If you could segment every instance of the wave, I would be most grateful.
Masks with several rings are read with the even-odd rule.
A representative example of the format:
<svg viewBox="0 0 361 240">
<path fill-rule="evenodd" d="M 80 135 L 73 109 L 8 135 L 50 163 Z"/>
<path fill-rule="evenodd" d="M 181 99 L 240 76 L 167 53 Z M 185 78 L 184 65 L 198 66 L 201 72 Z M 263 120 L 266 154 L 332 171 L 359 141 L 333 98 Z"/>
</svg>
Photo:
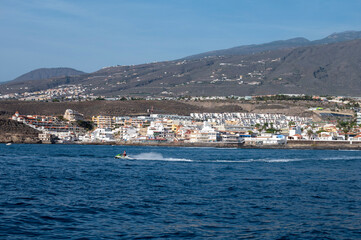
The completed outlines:
<svg viewBox="0 0 361 240">
<path fill-rule="evenodd" d="M 176 161 L 189 162 L 205 162 L 212 163 L 210 162 L 223 163 L 260 163 L 285 163 L 289 162 L 310 161 L 326 161 L 349 160 L 354 160 L 361 159 L 361 156 L 351 156 L 329 157 L 325 157 L 316 159 L 310 158 L 273 158 L 251 159 L 232 160 L 228 159 L 208 160 L 195 160 L 184 158 L 170 158 L 164 157 L 161 153 L 150 152 L 146 153 L 142 153 L 137 155 L 132 155 L 131 157 L 136 160 L 143 160 L 166 161 L 171 161 L 178 162 Z"/>
<path fill-rule="evenodd" d="M 223 160 L 207 161 L 208 162 L 213 162 L 228 163 L 242 163 L 255 162 L 255 161 L 254 159 L 251 159 L 247 160 Z"/>
<path fill-rule="evenodd" d="M 162 154 L 153 152 L 148 152 L 150 153 L 143 153 L 136 155 L 132 155 L 131 158 L 138 160 L 148 160 L 165 161 L 181 161 L 188 162 L 192 162 L 194 161 L 190 159 L 180 158 L 164 158 Z"/>
<path fill-rule="evenodd" d="M 302 161 L 309 160 L 313 160 L 311 159 L 300 159 L 297 158 L 293 159 L 266 159 L 262 160 L 263 162 L 274 163 L 278 163 L 293 162 Z"/>
<path fill-rule="evenodd" d="M 329 157 L 315 158 L 317 159 L 311 158 L 303 158 L 285 159 L 260 159 L 255 161 L 267 162 L 271 162 L 269 163 L 276 162 L 274 163 L 281 162 L 288 162 L 307 161 L 329 161 L 348 160 L 356 160 L 360 159 L 361 161 L 361 156 L 341 156 L 337 157 Z"/>
<path fill-rule="evenodd" d="M 338 157 L 331 157 L 319 159 L 322 160 L 330 161 L 333 160 L 361 160 L 361 156 L 342 156 Z"/>
<path fill-rule="evenodd" d="M 285 163 L 290 162 L 309 161 L 329 161 L 348 160 L 361 160 L 361 156 L 341 156 L 339 157 L 326 157 L 317 159 L 307 158 L 276 158 L 272 159 L 272 158 L 259 159 L 255 159 L 235 160 L 213 160 L 213 162 L 228 163 L 248 163 L 253 162 L 258 163 L 256 162 L 276 163 Z M 210 161 L 206 161 L 208 162 L 212 162 L 211 159 Z"/>
<path fill-rule="evenodd" d="M 361 151 L 361 150 L 355 149 L 340 149 L 337 151 L 352 151 L 350 152 L 357 151 Z"/>
<path fill-rule="evenodd" d="M 290 162 L 306 160 L 311 160 L 309 159 L 298 159 L 294 158 L 296 159 L 256 159 L 238 160 L 217 160 L 214 162 L 231 163 L 242 163 L 259 162 L 266 162 L 270 163 L 277 162 Z"/>
</svg>

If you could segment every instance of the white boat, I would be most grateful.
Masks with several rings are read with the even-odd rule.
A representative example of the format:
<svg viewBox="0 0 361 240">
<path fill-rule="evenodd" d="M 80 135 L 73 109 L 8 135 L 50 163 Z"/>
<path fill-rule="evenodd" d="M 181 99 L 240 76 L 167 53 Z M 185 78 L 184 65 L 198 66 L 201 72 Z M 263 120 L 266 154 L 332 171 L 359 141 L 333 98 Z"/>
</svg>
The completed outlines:
<svg viewBox="0 0 361 240">
<path fill-rule="evenodd" d="M 12 143 L 7 143 L 6 146 L 8 146 L 12 145 Z"/>
</svg>

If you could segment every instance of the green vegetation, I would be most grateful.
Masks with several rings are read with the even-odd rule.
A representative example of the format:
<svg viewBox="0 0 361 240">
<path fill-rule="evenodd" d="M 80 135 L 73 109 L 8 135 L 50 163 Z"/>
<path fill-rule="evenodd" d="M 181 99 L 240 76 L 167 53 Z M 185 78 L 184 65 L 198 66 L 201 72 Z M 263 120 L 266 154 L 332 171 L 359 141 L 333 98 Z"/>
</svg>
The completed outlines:
<svg viewBox="0 0 361 240">
<path fill-rule="evenodd" d="M 91 121 L 87 121 L 80 120 L 76 121 L 77 126 L 82 127 L 87 130 L 90 131 L 94 128 L 93 123 Z"/>
<path fill-rule="evenodd" d="M 279 130 L 274 128 L 270 128 L 266 129 L 267 130 L 264 132 L 269 133 L 275 134 L 279 132 Z"/>
<path fill-rule="evenodd" d="M 311 98 L 313 97 L 311 96 L 306 96 L 308 95 L 302 96 L 297 96 L 279 95 L 275 95 L 273 96 L 262 96 L 256 97 L 256 100 L 262 101 L 273 100 L 278 100 L 282 101 L 287 100 L 299 100 L 316 101 L 320 101 L 316 99 Z"/>
<path fill-rule="evenodd" d="M 312 129 L 308 129 L 307 131 L 307 135 L 309 138 L 310 139 L 314 134 L 313 130 Z"/>
<path fill-rule="evenodd" d="M 327 132 L 325 130 L 321 129 L 317 131 L 316 130 L 316 134 L 319 136 L 322 132 Z"/>
<path fill-rule="evenodd" d="M 348 134 L 356 125 L 356 119 L 351 120 L 353 121 L 341 121 L 343 120 L 338 121 L 337 126 L 345 135 L 345 140 L 349 139 L 348 138 L 347 132 Z"/>
</svg>

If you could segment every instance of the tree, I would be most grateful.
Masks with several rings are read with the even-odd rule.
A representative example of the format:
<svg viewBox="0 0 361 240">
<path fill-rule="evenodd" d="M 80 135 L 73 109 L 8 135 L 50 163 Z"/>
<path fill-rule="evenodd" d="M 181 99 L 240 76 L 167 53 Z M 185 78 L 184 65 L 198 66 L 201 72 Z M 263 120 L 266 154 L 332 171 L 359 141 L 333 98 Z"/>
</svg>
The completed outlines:
<svg viewBox="0 0 361 240">
<path fill-rule="evenodd" d="M 314 133 L 312 129 L 308 129 L 307 131 L 307 135 L 310 140 L 311 138 L 314 134 Z"/>
<path fill-rule="evenodd" d="M 348 138 L 347 133 L 348 133 L 353 129 L 356 124 L 355 120 L 351 120 L 353 121 L 338 121 L 337 127 L 345 134 L 345 140 L 349 139 Z"/>
<path fill-rule="evenodd" d="M 321 134 L 319 133 L 326 132 L 325 130 L 321 129 L 316 132 L 319 136 Z"/>
<path fill-rule="evenodd" d="M 278 130 L 274 128 L 268 128 L 267 130 L 266 128 L 266 133 L 270 133 L 274 134 L 278 132 L 280 130 Z"/>
<path fill-rule="evenodd" d="M 93 128 L 94 127 L 91 121 L 87 121 L 79 120 L 77 121 L 76 122 L 76 123 L 78 126 L 83 128 L 89 131 L 91 131 Z"/>
</svg>

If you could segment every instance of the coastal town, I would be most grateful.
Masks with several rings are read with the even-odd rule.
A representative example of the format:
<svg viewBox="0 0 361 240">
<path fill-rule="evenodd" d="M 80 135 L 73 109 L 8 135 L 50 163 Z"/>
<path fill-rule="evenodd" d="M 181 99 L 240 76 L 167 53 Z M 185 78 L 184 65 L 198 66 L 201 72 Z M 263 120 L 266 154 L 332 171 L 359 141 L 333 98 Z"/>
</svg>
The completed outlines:
<svg viewBox="0 0 361 240">
<path fill-rule="evenodd" d="M 116 144 L 157 144 L 161 143 L 174 144 L 208 144 L 217 143 L 247 146 L 277 146 L 286 145 L 288 141 L 329 141 L 334 142 L 349 141 L 354 142 L 361 141 L 361 112 L 356 112 L 352 114 L 343 114 L 324 111 L 320 108 L 314 108 L 309 111 L 318 111 L 320 116 L 328 116 L 335 114 L 343 120 L 316 122 L 310 117 L 289 116 L 281 114 L 236 112 L 216 113 L 192 113 L 186 116 L 171 114 L 150 114 L 142 116 L 106 116 L 100 115 L 86 118 L 83 114 L 68 108 L 62 116 L 26 115 L 16 112 L 11 119 L 24 124 L 39 131 L 39 138 L 42 143 L 60 143 L 99 144 L 103 143 Z"/>
<path fill-rule="evenodd" d="M 64 84 L 56 87 L 37 91 L 28 91 L 26 87 L 19 89 L 22 92 L 17 92 L 2 94 L 0 92 L 0 100 L 36 101 L 39 102 L 77 102 L 97 100 L 104 100 L 111 101 L 140 99 L 149 100 L 188 100 L 192 101 L 215 100 L 241 100 L 245 101 L 260 100 L 267 98 L 275 98 L 280 97 L 297 100 L 304 99 L 311 100 L 344 104 L 354 103 L 358 104 L 361 100 L 361 97 L 343 96 L 324 96 L 316 95 L 308 96 L 304 94 L 283 94 L 263 95 L 241 96 L 230 95 L 224 96 L 191 96 L 187 95 L 177 96 L 171 96 L 168 92 L 164 92 L 158 96 L 152 96 L 152 95 L 140 97 L 127 95 L 119 95 L 109 96 L 93 94 L 99 89 L 91 84 Z M 254 82 L 249 82 L 248 85 L 258 85 Z M 241 80 L 239 84 L 245 84 Z M 243 78 L 241 75 L 238 80 Z M 213 81 L 222 81 L 217 79 Z M 227 79 L 223 81 L 230 81 Z"/>
</svg>

